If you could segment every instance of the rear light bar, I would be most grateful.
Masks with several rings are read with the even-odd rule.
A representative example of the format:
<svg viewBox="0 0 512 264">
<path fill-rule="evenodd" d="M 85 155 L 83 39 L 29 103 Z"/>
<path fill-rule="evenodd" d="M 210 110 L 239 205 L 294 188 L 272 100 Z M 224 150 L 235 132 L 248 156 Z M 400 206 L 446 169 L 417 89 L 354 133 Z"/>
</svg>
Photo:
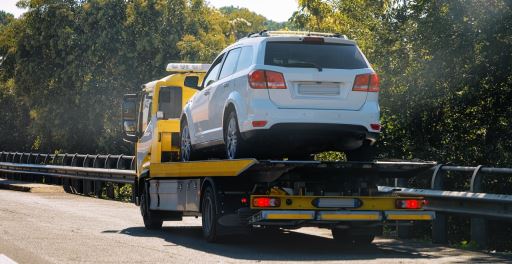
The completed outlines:
<svg viewBox="0 0 512 264">
<path fill-rule="evenodd" d="M 377 74 L 373 73 L 371 74 L 361 74 L 356 76 L 354 82 L 352 90 L 354 91 L 373 92 L 379 92 L 380 90 L 380 84 L 379 79 Z"/>
<path fill-rule="evenodd" d="M 398 199 L 400 200 L 396 200 L 395 207 L 398 209 L 420 209 L 424 206 L 423 205 L 427 204 L 427 201 L 423 200 L 413 199 Z"/>
<path fill-rule="evenodd" d="M 248 77 L 251 88 L 256 89 L 285 89 L 287 88 L 285 80 L 283 74 L 279 72 L 264 70 L 257 70 L 250 72 Z"/>
<path fill-rule="evenodd" d="M 252 203 L 253 207 L 280 207 L 281 203 L 281 202 L 280 198 L 268 197 L 255 197 L 257 198 L 253 198 Z"/>
</svg>

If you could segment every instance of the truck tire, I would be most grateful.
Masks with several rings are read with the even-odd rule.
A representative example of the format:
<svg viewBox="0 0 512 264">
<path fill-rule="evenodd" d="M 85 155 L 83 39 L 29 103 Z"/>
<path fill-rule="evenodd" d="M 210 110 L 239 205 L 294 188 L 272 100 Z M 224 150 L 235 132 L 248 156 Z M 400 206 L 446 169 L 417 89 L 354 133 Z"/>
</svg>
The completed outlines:
<svg viewBox="0 0 512 264">
<path fill-rule="evenodd" d="M 345 229 L 331 228 L 332 234 L 334 240 L 345 245 L 349 245 L 366 246 L 370 245 L 373 241 L 375 237 L 375 233 L 373 229 L 368 230 L 361 232 L 354 233 L 352 229 Z"/>
<path fill-rule="evenodd" d="M 241 136 L 238 123 L 237 117 L 235 112 L 231 111 L 228 115 L 224 126 L 223 133 L 225 145 L 225 151 L 227 159 L 235 159 L 240 158 L 244 156 L 245 144 Z"/>
<path fill-rule="evenodd" d="M 203 237 L 209 242 L 213 242 L 217 241 L 219 237 L 217 232 L 218 230 L 218 221 L 219 215 L 217 211 L 218 206 L 218 202 L 216 196 L 212 187 L 208 186 L 205 190 L 202 202 L 202 223 Z"/>
<path fill-rule="evenodd" d="M 158 211 L 150 210 L 149 189 L 149 183 L 145 181 L 143 191 L 141 195 L 141 199 L 140 206 L 141 214 L 143 218 L 144 225 L 146 229 L 155 230 L 161 229 L 163 223 L 163 219 Z"/>
</svg>

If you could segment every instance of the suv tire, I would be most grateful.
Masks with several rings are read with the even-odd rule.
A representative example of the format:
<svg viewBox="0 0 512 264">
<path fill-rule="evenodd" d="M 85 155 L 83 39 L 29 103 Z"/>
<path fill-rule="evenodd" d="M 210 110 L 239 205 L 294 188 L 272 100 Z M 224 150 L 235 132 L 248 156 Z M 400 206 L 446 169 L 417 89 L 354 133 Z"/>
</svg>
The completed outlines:
<svg viewBox="0 0 512 264">
<path fill-rule="evenodd" d="M 238 120 L 235 112 L 231 111 L 228 115 L 228 117 L 226 120 L 223 131 L 224 136 L 226 159 L 236 159 L 244 156 L 245 147 L 245 143 L 242 138 L 240 132 L 238 124 Z"/>
</svg>

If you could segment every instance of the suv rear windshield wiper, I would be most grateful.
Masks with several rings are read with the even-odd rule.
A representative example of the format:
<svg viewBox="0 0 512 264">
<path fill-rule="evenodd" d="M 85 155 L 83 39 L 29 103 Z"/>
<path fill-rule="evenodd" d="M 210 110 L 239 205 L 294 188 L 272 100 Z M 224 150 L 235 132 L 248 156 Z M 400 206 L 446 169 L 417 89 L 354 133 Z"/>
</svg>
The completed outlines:
<svg viewBox="0 0 512 264">
<path fill-rule="evenodd" d="M 281 64 L 281 66 L 288 67 L 312 67 L 317 69 L 321 72 L 323 70 L 321 66 L 315 63 L 309 62 L 297 62 L 293 63 L 285 63 Z"/>
</svg>

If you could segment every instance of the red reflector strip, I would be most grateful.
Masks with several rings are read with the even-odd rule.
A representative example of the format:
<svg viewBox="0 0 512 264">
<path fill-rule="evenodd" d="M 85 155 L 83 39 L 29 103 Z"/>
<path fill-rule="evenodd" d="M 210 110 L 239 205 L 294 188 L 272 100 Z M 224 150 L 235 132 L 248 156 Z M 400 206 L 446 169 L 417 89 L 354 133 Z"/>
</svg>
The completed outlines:
<svg viewBox="0 0 512 264">
<path fill-rule="evenodd" d="M 267 123 L 267 121 L 263 120 L 259 121 L 252 121 L 252 126 L 255 127 L 264 127 Z"/>
<path fill-rule="evenodd" d="M 253 199 L 252 204 L 255 207 L 279 207 L 281 203 L 280 199 L 278 198 L 260 197 L 258 197 Z"/>
<path fill-rule="evenodd" d="M 396 200 L 396 208 L 399 209 L 421 209 L 423 206 L 424 202 L 423 200 L 409 199 L 405 199 L 403 200 Z"/>
<path fill-rule="evenodd" d="M 371 129 L 376 131 L 380 131 L 381 129 L 381 125 L 379 124 L 370 124 Z"/>
</svg>

